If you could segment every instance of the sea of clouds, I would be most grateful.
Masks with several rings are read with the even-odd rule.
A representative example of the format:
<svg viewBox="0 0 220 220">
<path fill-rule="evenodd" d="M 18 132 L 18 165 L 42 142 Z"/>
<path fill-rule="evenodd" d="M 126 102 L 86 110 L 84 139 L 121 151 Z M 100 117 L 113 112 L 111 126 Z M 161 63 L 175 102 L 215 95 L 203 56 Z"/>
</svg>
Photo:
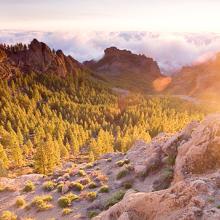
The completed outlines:
<svg viewBox="0 0 220 220">
<path fill-rule="evenodd" d="M 169 74 L 181 68 L 182 66 L 191 65 L 195 63 L 202 62 L 214 56 L 218 52 L 220 52 L 220 34 L 212 33 L 203 33 L 199 34 L 185 33 L 170 33 L 148 32 L 82 32 L 78 31 L 74 32 L 46 32 L 30 31 L 26 32 L 24 31 L 0 30 L 0 43 L 14 44 L 18 42 L 29 43 L 34 38 L 35 38 L 46 43 L 51 47 L 55 49 L 62 49 L 67 54 L 71 55 L 76 59 L 82 62 L 83 61 L 93 59 L 98 59 L 102 57 L 105 49 L 108 47 L 115 46 L 121 49 L 128 49 L 135 53 L 142 54 L 152 58 L 157 61 L 160 67 L 163 72 Z"/>
</svg>

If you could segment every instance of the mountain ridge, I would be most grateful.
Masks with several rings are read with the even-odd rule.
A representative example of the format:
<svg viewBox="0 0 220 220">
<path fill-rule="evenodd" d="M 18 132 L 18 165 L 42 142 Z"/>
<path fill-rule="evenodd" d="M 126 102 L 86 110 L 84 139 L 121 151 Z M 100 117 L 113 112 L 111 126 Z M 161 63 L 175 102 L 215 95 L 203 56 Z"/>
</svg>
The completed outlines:
<svg viewBox="0 0 220 220">
<path fill-rule="evenodd" d="M 0 76 L 6 76 L 3 78 L 9 78 L 15 75 L 18 75 L 22 73 L 29 73 L 33 71 L 37 73 L 55 73 L 60 76 L 64 77 L 68 74 L 76 75 L 79 72 L 83 70 L 83 65 L 79 62 L 70 56 L 66 56 L 61 50 L 52 50 L 44 43 L 35 39 L 28 45 L 18 44 L 14 46 L 10 46 L 2 45 L 0 47 Z M 8 70 L 10 70 L 8 75 L 7 72 Z"/>
</svg>

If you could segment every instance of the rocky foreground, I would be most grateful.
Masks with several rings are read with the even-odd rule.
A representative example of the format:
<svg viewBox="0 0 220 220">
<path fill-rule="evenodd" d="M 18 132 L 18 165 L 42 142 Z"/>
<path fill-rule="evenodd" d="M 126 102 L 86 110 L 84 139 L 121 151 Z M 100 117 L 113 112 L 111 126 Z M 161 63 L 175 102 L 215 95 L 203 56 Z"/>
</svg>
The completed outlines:
<svg viewBox="0 0 220 220">
<path fill-rule="evenodd" d="M 12 180 L 5 178 L 0 179 L 1 188 L 0 193 L 0 212 L 7 210 L 17 216 L 17 219 L 86 219 L 93 218 L 97 220 L 169 220 L 220 219 L 220 115 L 213 115 L 208 117 L 201 123 L 193 122 L 180 132 L 174 135 L 160 134 L 149 144 L 139 141 L 125 154 L 117 153 L 105 155 L 101 160 L 97 161 L 93 164 L 82 164 L 78 165 L 70 163 L 65 164 L 64 168 L 55 171 L 53 175 L 46 177 L 39 175 L 29 175 L 20 177 Z M 31 179 L 33 188 L 27 184 Z M 17 201 L 23 199 L 23 203 Z"/>
</svg>

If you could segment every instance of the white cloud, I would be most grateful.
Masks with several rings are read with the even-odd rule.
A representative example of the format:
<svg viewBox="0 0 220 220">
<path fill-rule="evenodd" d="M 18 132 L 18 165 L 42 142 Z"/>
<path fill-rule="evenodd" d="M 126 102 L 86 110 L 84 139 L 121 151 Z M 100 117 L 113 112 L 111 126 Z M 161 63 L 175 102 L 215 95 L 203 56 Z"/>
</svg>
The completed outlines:
<svg viewBox="0 0 220 220">
<path fill-rule="evenodd" d="M 210 57 L 217 52 L 220 51 L 220 34 L 207 33 L 205 34 L 175 33 L 144 32 L 64 32 L 32 32 L 10 31 L 0 31 L 0 42 L 9 43 L 23 42 L 28 43 L 34 38 L 36 38 L 46 43 L 51 47 L 57 49 L 61 49 L 66 53 L 81 61 L 100 58 L 103 54 L 104 49 L 111 46 L 115 46 L 121 49 L 128 49 L 136 53 L 140 53 L 153 58 L 159 63 L 160 67 L 168 73 L 185 65 L 190 65 L 195 62 L 200 62 Z"/>
</svg>

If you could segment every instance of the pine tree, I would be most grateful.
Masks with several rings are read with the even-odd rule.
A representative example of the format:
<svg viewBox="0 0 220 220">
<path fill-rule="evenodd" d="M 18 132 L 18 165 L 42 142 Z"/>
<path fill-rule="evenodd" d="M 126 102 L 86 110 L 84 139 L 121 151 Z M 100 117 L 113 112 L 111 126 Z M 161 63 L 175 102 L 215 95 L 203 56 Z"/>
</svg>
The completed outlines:
<svg viewBox="0 0 220 220">
<path fill-rule="evenodd" d="M 9 166 L 9 162 L 5 151 L 2 145 L 0 143 L 0 176 L 5 176 L 7 172 L 7 170 Z"/>
</svg>

